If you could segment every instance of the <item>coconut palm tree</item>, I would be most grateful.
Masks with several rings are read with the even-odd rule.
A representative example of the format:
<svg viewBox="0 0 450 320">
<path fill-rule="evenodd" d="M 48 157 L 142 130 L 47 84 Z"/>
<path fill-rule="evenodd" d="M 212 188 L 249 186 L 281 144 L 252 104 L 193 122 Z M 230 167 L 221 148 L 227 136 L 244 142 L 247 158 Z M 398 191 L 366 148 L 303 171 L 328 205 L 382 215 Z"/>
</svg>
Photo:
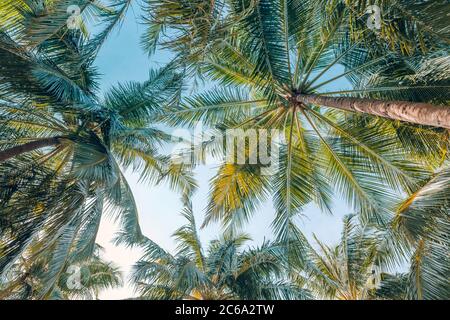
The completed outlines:
<svg viewBox="0 0 450 320">
<path fill-rule="evenodd" d="M 289 280 L 286 270 L 283 265 L 282 245 L 271 242 L 266 242 L 260 247 L 244 249 L 244 245 L 250 238 L 245 234 L 223 234 L 217 239 L 210 242 L 207 250 L 205 251 L 200 240 L 190 202 L 188 202 L 182 214 L 188 222 L 172 235 L 178 244 L 177 251 L 174 256 L 147 238 L 143 248 L 144 254 L 133 268 L 132 279 L 137 291 L 142 299 L 173 299 L 208 300 L 249 299 L 306 299 L 312 296 L 301 286 Z"/>
<path fill-rule="evenodd" d="M 236 21 L 227 35 L 210 45 L 200 64 L 203 74 L 220 86 L 188 98 L 174 109 L 165 112 L 165 119 L 169 124 L 193 126 L 199 121 L 225 133 L 227 129 L 277 129 L 284 133 L 286 143 L 281 146 L 279 171 L 271 176 L 262 176 L 259 171 L 263 165 L 224 163 L 212 183 L 211 199 L 207 209 L 206 223 L 219 220 L 228 223 L 245 223 L 260 204 L 272 196 L 276 211 L 273 227 L 280 241 L 299 233 L 294 221 L 306 204 L 314 202 L 325 211 L 329 209 L 333 191 L 338 192 L 360 215 L 363 221 L 386 225 L 391 217 L 392 208 L 401 192 L 414 190 L 431 173 L 428 168 L 436 168 L 447 155 L 448 129 L 412 125 L 369 116 L 374 114 L 393 119 L 417 122 L 418 118 L 403 112 L 417 110 L 426 117 L 441 118 L 435 126 L 448 127 L 449 107 L 440 104 L 449 101 L 448 91 L 450 59 L 442 52 L 434 52 L 427 56 L 404 57 L 389 51 L 372 52 L 360 42 L 352 42 L 346 21 L 348 8 L 339 1 L 292 1 L 262 0 L 258 1 L 230 1 L 226 11 Z M 343 78 L 347 78 L 351 88 L 339 90 Z"/>
<path fill-rule="evenodd" d="M 427 52 L 441 49 L 447 47 L 450 42 L 450 31 L 445 21 L 446 17 L 450 12 L 450 4 L 446 1 L 435 1 L 431 0 L 419 1 L 397 0 L 377 0 L 373 1 L 365 0 L 347 0 L 342 2 L 349 9 L 348 14 L 348 24 L 355 30 L 354 34 L 370 25 L 375 25 L 368 19 L 371 17 L 377 19 L 374 15 L 375 13 L 380 15 L 379 25 L 377 28 L 377 36 L 391 48 L 402 52 L 409 55 L 419 52 Z M 374 39 L 366 39 L 369 46 Z"/>
<path fill-rule="evenodd" d="M 434 172 L 448 157 L 450 112 L 448 106 L 450 60 L 439 42 L 436 49 L 425 54 L 407 57 L 385 50 L 384 46 L 374 42 L 375 50 L 367 49 L 367 41 L 376 38 L 376 32 L 366 29 L 359 31 L 349 30 L 349 19 L 356 16 L 350 1 L 295 0 L 223 1 L 147 1 L 151 26 L 144 42 L 152 51 L 166 27 L 179 30 L 165 45 L 179 54 L 174 64 L 151 72 L 147 82 L 121 85 L 100 97 L 93 62 L 101 46 L 122 19 L 131 1 L 114 1 L 110 8 L 91 1 L 78 1 L 83 18 L 98 16 L 106 27 L 89 41 L 84 23 L 74 30 L 67 27 L 69 1 L 5 0 L 0 8 L 0 182 L 0 272 L 10 269 L 25 254 L 28 261 L 45 261 L 46 274 L 33 297 L 42 298 L 61 295 L 60 278 L 74 257 L 87 260 L 95 254 L 95 240 L 102 213 L 111 211 L 121 222 L 122 230 L 116 239 L 117 243 L 145 245 L 146 254 L 136 266 L 135 278 L 143 298 L 306 298 L 308 293 L 288 279 L 295 278 L 274 259 L 287 259 L 308 267 L 306 243 L 294 221 L 306 204 L 314 202 L 329 211 L 333 191 L 338 191 L 359 213 L 362 223 L 388 228 L 382 243 L 385 252 L 375 260 L 378 264 L 389 263 L 405 246 L 415 251 L 409 279 L 415 278 L 414 287 L 404 291 L 402 275 L 396 292 L 407 292 L 409 297 L 443 297 L 448 292 L 444 280 L 448 272 L 441 259 L 448 251 L 447 223 L 448 213 L 445 194 L 435 191 L 447 177 Z M 174 125 L 193 125 L 200 120 L 219 131 L 231 128 L 280 129 L 287 141 L 281 147 L 280 170 L 271 176 L 260 175 L 263 165 L 224 163 L 212 183 L 211 200 L 207 209 L 206 223 L 220 219 L 230 228 L 224 238 L 212 242 L 207 255 L 202 254 L 190 207 L 185 215 L 192 221 L 189 227 L 178 230 L 176 235 L 183 244 L 174 257 L 142 235 L 138 223 L 136 205 L 121 169 L 129 168 L 140 173 L 143 179 L 159 182 L 164 176 L 187 196 L 195 186 L 184 166 L 171 164 L 156 148 L 170 137 L 153 126 L 157 118 Z M 245 237 L 236 235 L 235 227 L 242 225 L 270 194 L 277 210 L 273 225 L 278 241 L 250 250 L 241 250 Z M 180 71 L 193 69 L 226 88 L 214 88 L 178 103 L 182 86 Z M 365 262 L 353 272 L 362 279 L 341 282 L 344 294 L 338 297 L 369 297 L 363 281 L 367 278 L 367 249 L 346 258 Z M 395 216 L 391 213 L 403 191 L 411 195 Z M 353 86 L 349 89 L 338 89 L 345 77 Z M 424 214 L 432 203 L 437 215 L 428 216 Z M 420 194 L 430 194 L 429 182 L 434 195 L 427 202 Z M 320 295 L 337 296 L 335 287 Z M 412 21 L 434 35 L 429 26 Z M 334 268 L 332 262 L 323 264 L 323 268 Z"/>
<path fill-rule="evenodd" d="M 399 204 L 392 221 L 385 229 L 367 225 L 363 226 L 355 221 L 355 215 L 345 216 L 341 242 L 332 248 L 316 239 L 321 252 L 312 251 L 312 258 L 320 272 L 312 274 L 312 281 L 308 281 L 309 288 L 318 296 L 323 298 L 342 299 L 448 299 L 450 295 L 448 276 L 450 272 L 448 251 L 450 244 L 448 236 L 450 205 L 448 197 L 448 188 L 450 180 L 448 167 L 443 167 L 413 193 Z"/>
<path fill-rule="evenodd" d="M 366 33 L 363 40 L 372 48 L 378 37 L 378 45 L 389 44 L 390 48 L 406 54 L 412 54 L 418 51 L 427 52 L 441 49 L 448 45 L 450 38 L 449 30 L 446 26 L 446 15 L 450 12 L 450 7 L 446 1 L 371 0 L 346 0 L 340 2 L 347 7 L 345 20 L 350 28 L 352 38 L 357 39 L 361 38 L 361 32 L 372 24 L 370 19 L 378 8 L 380 17 L 379 24 L 371 35 Z M 239 18 L 234 11 L 231 16 L 229 8 L 233 6 L 233 1 L 227 0 L 217 0 L 208 2 L 195 0 L 171 1 L 165 1 L 143 0 L 145 12 L 144 20 L 148 25 L 147 31 L 144 35 L 142 41 L 143 47 L 151 53 L 155 51 L 158 46 L 162 46 L 183 54 L 188 50 L 192 58 L 205 58 L 204 52 L 216 42 L 223 38 L 227 31 Z M 287 2 L 288 9 L 298 5 L 297 0 L 288 0 Z M 322 6 L 325 2 L 315 1 L 316 6 Z M 254 1 L 250 4 L 255 5 L 259 1 Z"/>
<path fill-rule="evenodd" d="M 106 28 L 89 41 L 81 29 L 69 29 L 67 25 L 66 1 L 33 1 L 23 0 L 20 6 L 1 7 L 9 12 L 1 21 L 0 42 L 0 152 L 0 217 L 0 272 L 5 272 L 30 246 L 37 247 L 30 259 L 38 260 L 40 256 L 51 256 L 53 278 L 49 277 L 50 284 L 43 287 L 42 296 L 48 295 L 59 274 L 67 267 L 69 255 L 75 248 L 80 258 L 89 258 L 93 253 L 101 217 L 106 212 L 118 219 L 122 227 L 119 241 L 138 242 L 142 239 L 135 202 L 122 170 L 127 169 L 140 173 L 142 180 L 159 182 L 166 177 L 172 186 L 186 193 L 194 186 L 194 182 L 186 173 L 186 167 L 170 165 L 167 157 L 158 153 L 157 147 L 169 139 L 169 135 L 152 126 L 154 117 L 164 105 L 178 103 L 181 87 L 180 76 L 171 66 L 150 71 L 148 80 L 143 83 L 130 83 L 119 85 L 100 97 L 98 90 L 97 74 L 93 63 L 100 48 L 112 30 L 121 20 L 129 1 L 121 1 L 121 7 L 102 8 L 100 17 Z M 89 0 L 84 9 L 92 8 Z"/>
<path fill-rule="evenodd" d="M 450 201 L 449 197 L 450 185 L 450 170 L 447 163 L 399 205 L 392 223 L 392 227 L 396 232 L 397 243 L 401 241 L 407 244 L 412 252 L 410 256 L 410 266 L 408 271 L 391 278 L 382 285 L 379 292 L 383 297 L 402 297 L 408 299 L 450 299 L 450 285 L 449 281 L 450 267 L 449 255 L 450 245 L 449 233 L 450 219 Z"/>
<path fill-rule="evenodd" d="M 357 221 L 357 215 L 349 215 L 344 217 L 342 236 L 338 245 L 330 247 L 326 245 L 316 238 L 315 239 L 320 249 L 320 252 L 313 251 L 312 259 L 321 273 L 314 277 L 312 281 L 307 282 L 309 287 L 318 297 L 326 299 L 355 300 L 369 299 L 379 284 L 384 274 L 381 274 L 380 267 L 377 262 L 377 239 L 374 233 L 360 225 Z"/>
<path fill-rule="evenodd" d="M 105 261 L 101 257 L 101 248 L 97 246 L 93 255 L 85 260 L 80 260 L 79 257 L 72 255 L 68 267 L 56 276 L 57 278 L 52 288 L 45 297 L 48 299 L 62 299 L 66 300 L 73 299 L 89 299 L 98 298 L 100 291 L 116 288 L 122 286 L 122 275 L 117 266 L 110 262 Z M 48 282 L 48 273 L 51 268 L 51 257 L 47 256 L 31 261 L 25 257 L 21 258 L 8 273 L 4 282 L 0 282 L 0 297 L 3 299 L 40 299 L 43 288 Z"/>
<path fill-rule="evenodd" d="M 175 4 L 171 1 L 157 1 L 147 0 L 146 5 L 146 21 L 150 26 L 143 38 L 144 46 L 152 53 L 158 44 L 176 51 L 183 58 L 183 62 L 188 61 L 198 68 L 198 62 L 203 62 L 209 55 L 214 54 L 229 43 L 223 39 L 241 38 L 246 37 L 247 47 L 243 51 L 254 50 L 260 53 L 254 55 L 253 65 L 261 78 L 272 78 L 277 84 L 255 80 L 262 88 L 280 85 L 278 94 L 285 90 L 285 95 L 304 105 L 315 104 L 354 112 L 358 112 L 426 125 L 449 128 L 450 124 L 450 112 L 447 107 L 425 103 L 387 99 L 347 99 L 343 93 L 352 93 L 361 98 L 361 95 L 371 91 L 358 88 L 349 92 L 337 91 L 317 94 L 316 90 L 324 83 L 316 83 L 325 70 L 351 56 L 352 62 L 359 55 L 358 48 L 345 46 L 344 51 L 334 57 L 330 57 L 330 52 L 337 42 L 341 42 L 343 26 L 349 31 L 348 37 L 360 44 L 371 40 L 370 46 L 380 48 L 385 47 L 383 42 L 388 36 L 391 42 L 402 43 L 401 50 L 406 51 L 405 40 L 410 47 L 418 41 L 423 48 L 426 44 L 431 47 L 432 40 L 438 38 L 445 45 L 438 45 L 437 49 L 445 48 L 448 43 L 445 30 L 430 31 L 431 27 L 426 22 L 432 21 L 435 14 L 445 18 L 442 9 L 450 10 L 445 4 L 408 6 L 408 10 L 404 11 L 405 4 L 401 1 L 381 1 L 376 3 L 397 10 L 393 15 L 399 21 L 397 11 L 403 13 L 401 22 L 386 22 L 381 33 L 381 40 L 376 30 L 367 29 L 365 10 L 370 7 L 368 2 L 311 0 L 307 1 L 259 0 L 238 1 L 228 0 L 206 2 L 194 0 L 181 1 Z M 411 86 L 396 86 L 369 88 L 378 92 L 397 90 L 411 90 Z M 358 70 L 351 68 L 353 75 L 357 75 L 361 68 L 368 69 L 367 65 L 361 66 L 360 60 L 356 66 Z M 375 64 L 378 57 L 370 56 L 369 66 Z M 418 18 L 418 12 L 427 11 L 419 16 L 427 16 L 426 20 Z M 448 81 L 441 89 L 448 91 Z M 424 89 L 424 86 L 416 85 L 415 90 Z M 403 21 L 404 27 L 396 28 Z M 366 28 L 359 32 L 361 24 Z M 446 105 L 448 96 L 442 100 Z M 341 93 L 339 100 L 334 96 Z"/>
</svg>

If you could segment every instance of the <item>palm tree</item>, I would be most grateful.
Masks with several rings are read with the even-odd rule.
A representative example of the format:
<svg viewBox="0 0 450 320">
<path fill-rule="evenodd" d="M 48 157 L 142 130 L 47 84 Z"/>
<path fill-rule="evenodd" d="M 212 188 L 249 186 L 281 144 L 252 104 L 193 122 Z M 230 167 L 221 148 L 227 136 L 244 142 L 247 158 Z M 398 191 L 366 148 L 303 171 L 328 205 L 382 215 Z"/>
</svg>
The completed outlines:
<svg viewBox="0 0 450 320">
<path fill-rule="evenodd" d="M 360 39 L 362 31 L 367 29 L 370 16 L 374 13 L 371 9 L 374 5 L 380 9 L 380 27 L 371 34 L 364 34 L 364 40 L 369 46 L 373 47 L 375 41 L 379 45 L 388 44 L 391 49 L 410 55 L 418 51 L 425 52 L 442 49 L 450 42 L 449 30 L 446 26 L 446 16 L 449 12 L 450 6 L 444 1 L 427 0 L 423 1 L 393 0 L 345 0 L 340 3 L 346 6 L 346 23 L 350 26 L 352 39 Z M 148 25 L 148 30 L 144 35 L 142 41 L 144 48 L 152 54 L 159 45 L 183 54 L 188 50 L 192 58 L 204 58 L 203 53 L 224 36 L 229 28 L 240 18 L 234 11 L 232 16 L 228 8 L 234 5 L 232 0 L 217 0 L 209 2 L 193 0 L 186 0 L 174 2 L 164 0 L 158 1 L 144 0 L 145 15 L 144 20 Z M 288 8 L 298 6 L 297 0 L 287 1 Z M 320 7 L 324 2 L 317 1 L 313 3 Z M 291 18 L 297 18 L 293 14 Z M 254 0 L 253 5 L 258 2 Z"/>
<path fill-rule="evenodd" d="M 110 212 L 120 221 L 122 229 L 115 242 L 144 246 L 146 254 L 136 265 L 134 279 L 143 298 L 201 299 L 230 298 L 254 299 L 309 298 L 302 276 L 292 273 L 318 271 L 308 262 L 309 247 L 294 221 L 306 204 L 312 202 L 329 211 L 333 191 L 338 191 L 356 210 L 363 226 L 373 225 L 381 243 L 358 227 L 348 226 L 344 243 L 333 249 L 322 245 L 325 258 L 315 255 L 320 270 L 329 277 L 322 277 L 323 289 L 312 288 L 322 297 L 367 298 L 374 292 L 366 289 L 372 265 L 384 266 L 413 251 L 409 273 L 388 278 L 374 294 L 419 298 L 448 298 L 448 190 L 448 170 L 436 171 L 448 159 L 450 119 L 449 78 L 450 60 L 444 47 L 446 30 L 434 31 L 429 18 L 417 20 L 419 10 L 411 5 L 411 25 L 430 37 L 423 41 L 425 47 L 432 43 L 434 49 L 408 58 L 388 50 L 377 41 L 371 49 L 366 43 L 378 35 L 369 29 L 349 28 L 358 13 L 350 1 L 298 0 L 147 1 L 150 27 L 143 43 L 153 51 L 167 27 L 177 30 L 163 43 L 178 54 L 173 64 L 150 72 L 149 81 L 117 86 L 100 98 L 94 60 L 103 43 L 122 20 L 131 0 L 116 0 L 111 8 L 88 0 L 79 2 L 84 18 L 98 16 L 106 27 L 89 41 L 86 24 L 78 30 L 67 29 L 67 1 L 4 0 L 0 9 L 0 244 L 0 273 L 15 269 L 19 279 L 4 296 L 22 294 L 35 298 L 70 297 L 86 293 L 65 291 L 64 273 L 75 260 L 96 264 L 96 234 L 103 213 Z M 214 179 L 205 224 L 219 219 L 230 228 L 222 238 L 212 242 L 206 255 L 202 251 L 190 203 L 184 214 L 190 223 L 176 232 L 180 247 L 174 257 L 141 234 L 133 196 L 122 171 L 123 167 L 139 172 L 144 180 L 160 182 L 165 177 L 188 198 L 195 185 L 186 166 L 173 164 L 156 149 L 170 137 L 153 125 L 161 118 L 171 125 L 193 125 L 200 120 L 219 131 L 234 128 L 281 129 L 287 140 L 281 148 L 280 170 L 272 176 L 260 175 L 261 165 L 224 163 Z M 273 224 L 278 241 L 266 243 L 259 248 L 242 250 L 246 237 L 235 232 L 270 195 L 277 211 Z M 206 91 L 179 103 L 182 86 L 182 71 L 195 71 L 223 86 Z M 117 283 L 115 276 L 87 287 L 91 295 L 105 283 Z M 401 193 L 411 195 L 392 215 Z M 337 89 L 344 77 L 353 85 L 351 89 Z M 407 35 L 421 44 L 421 32 Z M 99 263 L 98 267 L 114 274 L 114 269 Z M 390 37 L 385 24 L 381 37 Z M 20 264 L 21 256 L 33 264 Z M 438 8 L 430 6 L 433 17 Z"/>
<path fill-rule="evenodd" d="M 281 171 L 272 177 L 259 175 L 262 165 L 247 165 L 223 164 L 212 182 L 212 190 L 205 223 L 218 220 L 229 226 L 242 225 L 271 194 L 277 213 L 273 225 L 280 241 L 300 237 L 294 219 L 306 204 L 313 200 L 326 211 L 333 191 L 338 191 L 357 211 L 366 225 L 375 222 L 383 238 L 378 264 L 394 265 L 406 255 L 411 246 L 395 240 L 398 231 L 384 228 L 391 224 L 392 210 L 404 191 L 413 195 L 433 171 L 423 170 L 424 162 L 436 170 L 448 156 L 450 113 L 448 106 L 449 62 L 446 46 L 449 34 L 439 24 L 447 7 L 443 4 L 395 2 L 379 32 L 367 30 L 365 11 L 369 3 L 350 1 L 261 1 L 180 1 L 175 4 L 169 1 L 147 1 L 147 21 L 149 28 L 142 41 L 151 53 L 159 44 L 176 52 L 180 61 L 222 86 L 189 98 L 178 109 L 166 113 L 166 120 L 173 125 L 194 125 L 198 120 L 222 132 L 229 128 L 282 129 L 285 133 L 288 146 L 282 147 Z M 407 121 L 402 123 L 376 119 L 363 115 L 375 115 L 390 119 Z M 353 88 L 336 89 L 346 77 Z M 405 122 L 431 125 L 447 129 L 412 126 Z M 374 2 L 384 8 L 390 7 L 390 1 Z M 412 55 L 407 57 L 386 49 L 387 47 Z M 360 290 L 354 295 L 367 296 L 367 290 Z M 387 39 L 390 45 L 386 47 L 382 42 Z"/>
<path fill-rule="evenodd" d="M 190 201 L 182 214 L 187 221 L 186 225 L 177 230 L 173 235 L 178 245 L 176 254 L 172 255 L 147 238 L 144 248 L 144 255 L 133 267 L 132 280 L 142 299 L 178 299 L 201 300 L 256 299 L 306 299 L 311 297 L 309 292 L 289 279 L 283 264 L 282 245 L 271 242 L 266 242 L 260 247 L 248 249 L 243 249 L 244 244 L 249 240 L 248 236 L 242 233 L 236 234 L 230 233 L 224 234 L 219 238 L 210 242 L 208 248 L 205 252 L 199 238 Z"/>
<path fill-rule="evenodd" d="M 426 56 L 404 57 L 390 51 L 372 52 L 360 42 L 352 42 L 345 19 L 348 9 L 338 1 L 292 1 L 262 0 L 257 2 L 245 1 L 228 1 L 227 14 L 235 23 L 226 36 L 212 43 L 199 63 L 202 72 L 220 86 L 186 99 L 184 103 L 165 113 L 165 119 L 169 124 L 193 126 L 197 121 L 224 132 L 228 129 L 280 129 L 284 134 L 286 142 L 281 148 L 280 170 L 272 176 L 259 175 L 262 165 L 224 163 L 212 183 L 211 199 L 207 209 L 206 223 L 219 220 L 226 224 L 246 222 L 257 207 L 271 195 L 276 209 L 276 216 L 273 225 L 279 240 L 288 239 L 298 232 L 294 220 L 305 205 L 313 201 L 326 211 L 330 208 L 333 191 L 337 191 L 360 215 L 363 221 L 386 225 L 392 214 L 392 206 L 398 201 L 397 196 L 415 189 L 447 155 L 448 129 L 419 126 L 369 116 L 365 113 L 390 117 L 387 113 L 396 112 L 395 118 L 405 120 L 408 112 L 421 109 L 420 114 L 441 121 L 437 126 L 448 127 L 449 108 L 438 104 L 448 102 L 449 58 L 443 52 L 434 52 Z M 350 89 L 336 89 L 346 77 L 354 87 Z M 425 107 L 422 103 L 436 102 L 432 107 Z M 408 116 L 411 122 L 420 122 L 416 117 Z M 348 113 L 355 108 L 364 114 Z M 397 103 L 393 100 L 422 101 Z M 344 66 L 344 72 L 339 71 L 338 65 Z M 396 106 L 403 105 L 399 113 Z"/>
<path fill-rule="evenodd" d="M 450 267 L 448 252 L 450 244 L 448 236 L 450 205 L 448 197 L 450 178 L 448 167 L 444 166 L 427 181 L 399 204 L 391 223 L 384 228 L 367 225 L 363 226 L 355 221 L 355 215 L 345 217 L 341 241 L 337 246 L 329 247 L 317 240 L 321 253 L 313 251 L 312 258 L 319 272 L 315 272 L 308 283 L 310 289 L 319 297 L 337 299 L 449 299 L 450 289 L 448 278 Z"/>
<path fill-rule="evenodd" d="M 73 299 L 89 299 L 98 298 L 100 291 L 116 288 L 122 286 L 122 275 L 117 266 L 110 262 L 104 261 L 101 257 L 101 248 L 97 246 L 93 255 L 86 260 L 80 260 L 77 256 L 71 255 L 70 259 L 70 265 L 58 275 L 52 290 L 44 297 L 48 299 L 62 299 L 66 300 Z M 48 273 L 51 268 L 51 256 L 46 256 L 37 260 L 31 261 L 23 257 L 15 264 L 6 277 L 6 281 L 0 283 L 0 297 L 3 299 L 38 299 L 43 298 L 39 295 L 43 291 L 42 287 L 48 283 Z"/>
<path fill-rule="evenodd" d="M 450 229 L 450 201 L 449 197 L 450 187 L 450 168 L 446 162 L 429 180 L 424 182 L 417 190 L 406 198 L 398 207 L 392 223 L 392 228 L 396 231 L 394 243 L 405 242 L 412 252 L 410 256 L 410 266 L 408 271 L 391 278 L 381 285 L 379 294 L 386 297 L 400 296 L 406 299 L 450 299 L 450 285 L 448 277 L 450 273 L 450 258 L 448 254 L 450 247 L 449 235 Z"/>
<path fill-rule="evenodd" d="M 130 1 L 118 1 L 114 7 L 98 7 L 87 0 L 83 10 L 100 10 L 105 29 L 89 41 L 82 30 L 67 29 L 66 1 L 34 1 L 22 0 L 22 6 L 1 7 L 10 11 L 0 21 L 2 28 L 0 34 L 0 145 L 0 226 L 0 273 L 6 271 L 30 246 L 36 248 L 28 259 L 37 260 L 42 256 L 51 256 L 52 277 L 48 277 L 49 283 L 43 287 L 42 298 L 51 293 L 59 274 L 67 267 L 69 255 L 75 249 L 80 258 L 88 259 L 94 253 L 95 241 L 101 218 L 107 212 L 120 221 L 121 229 L 117 242 L 138 243 L 143 239 L 133 196 L 122 171 L 123 168 L 139 172 L 143 180 L 159 182 L 166 177 L 172 186 L 188 194 L 194 185 L 184 166 L 170 165 L 168 157 L 159 154 L 157 147 L 169 139 L 168 135 L 153 126 L 154 116 L 160 113 L 161 106 L 177 103 L 181 88 L 180 76 L 171 66 L 150 71 L 149 78 L 145 83 L 127 83 L 113 88 L 102 97 L 98 95 L 97 75 L 93 62 L 100 48 L 112 30 L 120 21 Z"/>
<path fill-rule="evenodd" d="M 252 78 L 255 85 L 301 106 L 312 104 L 343 110 L 368 114 L 425 125 L 450 128 L 450 112 L 447 106 L 407 99 L 403 101 L 375 95 L 398 90 L 404 91 L 428 89 L 431 83 L 399 86 L 400 78 L 396 78 L 396 84 L 383 87 L 365 83 L 349 91 L 317 92 L 327 81 L 320 82 L 322 76 L 331 66 L 340 63 L 347 67 L 345 75 L 356 76 L 371 70 L 370 75 L 376 74 L 372 67 L 383 58 L 359 52 L 366 39 L 371 47 L 383 47 L 377 33 L 368 29 L 365 23 L 368 17 L 361 17 L 369 6 L 369 2 L 311 0 L 307 1 L 266 0 L 248 1 L 221 0 L 208 2 L 193 0 L 184 0 L 175 4 L 171 1 L 146 1 L 146 18 L 149 28 L 143 39 L 144 46 L 152 53 L 158 44 L 176 51 L 182 58 L 200 69 L 198 62 L 208 61 L 209 56 L 221 52 L 223 48 L 236 51 L 217 55 L 230 61 L 230 54 L 242 55 L 246 61 L 241 61 L 240 70 L 247 70 L 246 77 Z M 445 30 L 430 31 L 429 23 L 437 13 L 444 17 L 441 11 L 445 5 L 416 5 L 404 10 L 405 4 L 397 1 L 381 1 L 386 8 L 395 8 L 403 14 L 401 22 L 386 22 L 381 34 L 383 40 L 389 37 L 390 42 L 414 44 L 420 41 L 421 46 L 430 45 L 431 40 L 444 38 L 444 45 L 437 46 L 438 50 L 446 47 L 448 38 Z M 430 14 L 425 20 L 418 19 L 418 12 L 425 8 Z M 448 91 L 448 79 L 439 85 L 442 92 Z M 438 103 L 446 104 L 448 99 L 447 93 Z M 348 99 L 345 94 L 355 94 L 359 99 Z M 333 57 L 332 50 L 338 46 L 341 50 Z M 349 40 L 357 38 L 355 45 L 350 45 Z M 232 39 L 239 39 L 238 48 Z M 408 23 L 395 31 L 397 25 Z M 401 32 L 409 34 L 407 40 Z M 406 46 L 402 44 L 401 49 L 406 50 Z M 239 72 L 233 69 L 228 73 Z M 253 51 L 251 57 L 246 54 Z M 364 98 L 368 95 L 376 98 Z"/>
<path fill-rule="evenodd" d="M 450 5 L 445 1 L 436 1 L 430 0 L 420 1 L 398 0 L 377 0 L 373 1 L 347 0 L 342 2 L 348 7 L 348 22 L 352 29 L 355 30 L 354 34 L 367 27 L 369 15 L 374 13 L 371 9 L 373 5 L 379 7 L 380 19 L 380 23 L 377 34 L 381 41 L 386 42 L 392 50 L 397 50 L 409 55 L 419 52 L 427 52 L 444 48 L 450 43 L 450 33 L 446 23 L 446 17 L 450 12 Z M 370 36 L 367 40 L 367 44 L 373 43 L 374 38 Z"/>
<path fill-rule="evenodd" d="M 360 225 L 356 220 L 357 215 L 349 215 L 343 218 L 343 228 L 341 240 L 336 246 L 330 247 L 321 242 L 315 238 L 321 252 L 313 252 L 312 258 L 320 272 L 308 282 L 309 287 L 318 297 L 326 299 L 353 300 L 358 300 L 369 299 L 379 284 L 382 276 L 380 267 L 377 263 L 377 239 L 374 233 Z"/>
</svg>

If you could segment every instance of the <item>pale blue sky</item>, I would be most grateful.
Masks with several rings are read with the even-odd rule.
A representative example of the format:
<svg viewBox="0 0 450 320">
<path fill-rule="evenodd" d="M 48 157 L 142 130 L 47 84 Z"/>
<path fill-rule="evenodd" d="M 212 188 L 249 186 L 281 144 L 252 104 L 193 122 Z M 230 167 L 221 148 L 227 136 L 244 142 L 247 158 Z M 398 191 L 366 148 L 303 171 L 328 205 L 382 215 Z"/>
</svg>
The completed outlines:
<svg viewBox="0 0 450 320">
<path fill-rule="evenodd" d="M 101 87 L 103 91 L 120 82 L 133 81 L 145 81 L 150 68 L 164 65 L 170 59 L 170 55 L 166 53 L 159 53 L 149 58 L 140 46 L 140 36 L 145 28 L 138 23 L 141 12 L 136 4 L 129 12 L 119 33 L 115 32 L 109 39 L 101 51 L 96 64 L 102 76 Z M 178 194 L 172 191 L 166 186 L 151 186 L 138 182 L 138 176 L 129 172 L 126 175 L 135 196 L 139 211 L 140 221 L 144 234 L 167 250 L 173 251 L 176 247 L 170 236 L 184 221 L 179 214 L 181 210 L 181 202 Z M 307 206 L 304 211 L 304 216 L 298 219 L 298 223 L 308 238 L 314 233 L 323 241 L 330 244 L 336 243 L 340 236 L 342 216 L 350 212 L 346 205 L 340 201 L 335 201 L 333 216 L 322 213 L 313 205 Z M 121 267 L 127 278 L 130 267 L 139 257 L 139 250 L 131 250 L 121 247 L 117 248 L 110 243 L 115 227 L 113 223 L 105 219 L 102 223 L 98 239 L 99 243 L 106 248 L 105 257 L 113 261 Z M 272 236 L 270 224 L 274 216 L 273 206 L 269 201 L 257 212 L 246 228 L 246 232 L 250 233 L 254 239 L 253 244 L 260 244 L 265 238 L 269 240 Z M 213 176 L 215 171 L 213 166 L 208 167 L 204 166 L 196 169 L 196 178 L 199 184 L 199 188 L 193 200 L 193 205 L 198 224 L 203 220 L 203 213 L 206 205 L 209 188 L 209 181 Z M 134 294 L 129 286 L 125 285 L 122 289 L 106 291 L 100 296 L 104 299 L 117 299 L 130 297 Z M 219 230 L 218 226 L 212 226 L 200 231 L 201 241 L 205 243 L 217 235 Z"/>
</svg>

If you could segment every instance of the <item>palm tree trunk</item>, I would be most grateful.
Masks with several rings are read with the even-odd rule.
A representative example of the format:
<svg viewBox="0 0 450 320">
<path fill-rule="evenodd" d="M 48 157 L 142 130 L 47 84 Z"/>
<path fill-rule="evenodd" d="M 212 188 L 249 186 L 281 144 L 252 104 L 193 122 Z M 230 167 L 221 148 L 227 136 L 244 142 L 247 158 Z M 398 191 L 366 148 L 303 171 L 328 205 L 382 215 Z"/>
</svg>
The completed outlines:
<svg viewBox="0 0 450 320">
<path fill-rule="evenodd" d="M 337 109 L 374 115 L 390 119 L 403 121 L 418 124 L 450 129 L 450 106 L 436 105 L 424 103 L 401 101 L 388 101 L 347 97 L 333 97 L 313 95 L 304 95 L 300 94 L 295 97 L 298 102 L 320 105 Z"/>
<path fill-rule="evenodd" d="M 60 137 L 52 137 L 50 138 L 46 138 L 37 140 L 17 146 L 1 151 L 0 152 L 0 163 L 8 160 L 16 156 L 42 148 L 57 145 L 60 143 Z"/>
</svg>

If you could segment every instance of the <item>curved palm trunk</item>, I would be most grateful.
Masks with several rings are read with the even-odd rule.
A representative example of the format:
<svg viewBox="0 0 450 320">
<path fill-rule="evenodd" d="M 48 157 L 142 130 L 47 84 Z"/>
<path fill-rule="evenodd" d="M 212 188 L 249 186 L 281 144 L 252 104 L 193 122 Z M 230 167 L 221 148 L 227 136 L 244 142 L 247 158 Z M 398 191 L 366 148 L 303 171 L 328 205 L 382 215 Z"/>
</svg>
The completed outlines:
<svg viewBox="0 0 450 320">
<path fill-rule="evenodd" d="M 450 129 L 450 106 L 435 105 L 424 103 L 401 101 L 388 101 L 347 97 L 333 97 L 314 95 L 304 95 L 300 94 L 295 97 L 298 102 L 320 105 L 337 109 L 374 115 L 390 119 L 403 121 L 418 124 Z"/>
<path fill-rule="evenodd" d="M 60 137 L 52 137 L 50 138 L 46 138 L 37 140 L 7 149 L 0 152 L 0 163 L 8 160 L 14 157 L 22 154 L 46 147 L 49 147 L 60 144 Z"/>
</svg>

